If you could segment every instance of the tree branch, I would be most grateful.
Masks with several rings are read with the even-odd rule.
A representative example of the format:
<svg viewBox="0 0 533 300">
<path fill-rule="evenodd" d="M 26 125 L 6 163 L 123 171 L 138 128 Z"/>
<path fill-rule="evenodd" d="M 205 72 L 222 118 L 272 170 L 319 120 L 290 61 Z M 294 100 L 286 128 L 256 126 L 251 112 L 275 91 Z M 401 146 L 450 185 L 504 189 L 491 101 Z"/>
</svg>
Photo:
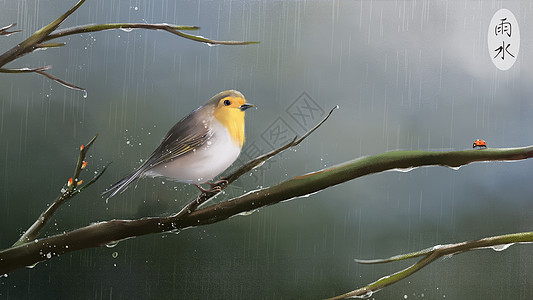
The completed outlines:
<svg viewBox="0 0 533 300">
<path fill-rule="evenodd" d="M 12 23 L 12 24 L 5 26 L 1 28 L 0 29 L 0 35 L 7 36 L 8 36 L 15 33 L 20 32 L 21 32 L 21 30 L 9 31 L 7 30 L 9 29 L 17 25 L 15 24 L 17 23 Z"/>
<path fill-rule="evenodd" d="M 80 0 L 80 1 L 58 18 L 47 25 L 38 30 L 25 40 L 20 43 L 16 46 L 7 51 L 0 56 L 0 67 L 22 56 L 35 50 L 36 49 L 36 45 L 40 43 L 51 33 L 69 16 L 79 8 L 86 0 Z"/>
<path fill-rule="evenodd" d="M 363 264 L 373 264 L 393 262 L 423 256 L 423 258 L 411 266 L 403 270 L 387 276 L 383 277 L 376 281 L 366 286 L 350 292 L 328 299 L 329 300 L 335 300 L 359 297 L 369 297 L 377 291 L 387 286 L 397 282 L 413 274 L 440 257 L 458 254 L 474 250 L 485 249 L 492 249 L 496 251 L 501 251 L 506 249 L 512 245 L 518 243 L 533 243 L 533 232 L 524 232 L 484 238 L 478 240 L 446 245 L 439 245 L 419 251 L 411 253 L 399 255 L 384 259 L 366 260 L 355 259 L 356 262 Z"/>
<path fill-rule="evenodd" d="M 55 81 L 60 84 L 68 88 L 74 89 L 75 90 L 84 91 L 84 97 L 86 97 L 86 91 L 84 88 L 80 87 L 68 82 L 61 79 L 51 74 L 44 71 L 35 71 L 35 73 L 37 73 Z"/>
<path fill-rule="evenodd" d="M 84 161 L 86 153 L 97 137 L 97 134 L 84 148 L 83 144 L 80 148 L 80 153 L 75 170 L 74 177 L 69 180 L 68 185 L 68 189 L 64 189 L 62 193 L 50 207 L 41 214 L 41 215 L 34 223 L 12 247 L 18 246 L 28 242 L 36 238 L 41 230 L 51 218 L 59 206 L 66 202 L 70 198 L 95 182 L 105 171 L 107 166 L 92 180 L 87 184 L 78 190 L 74 188 L 73 182 L 78 182 L 78 178 L 81 170 L 85 167 L 86 163 Z M 289 148 L 297 145 L 317 129 L 329 118 L 332 113 L 339 106 L 335 106 L 321 121 L 299 139 L 296 137 L 289 143 L 279 148 L 250 161 L 228 176 L 228 180 L 223 180 L 220 191 L 221 190 L 247 172 L 260 165 L 273 156 Z M 185 207 L 177 214 L 170 218 L 177 220 L 190 213 L 196 209 L 200 205 L 213 197 L 221 191 L 216 192 L 203 193 Z M 27 70 L 30 72 L 35 70 Z"/>
<path fill-rule="evenodd" d="M 43 71 L 47 70 L 51 68 L 51 66 L 42 66 L 44 67 L 30 68 L 11 69 L 0 68 L 0 73 L 30 73 L 34 72 Z"/>
<path fill-rule="evenodd" d="M 394 151 L 358 159 L 325 169 L 289 179 L 274 186 L 254 191 L 227 201 L 219 203 L 179 216 L 145 218 L 138 220 L 115 220 L 93 224 L 70 232 L 53 236 L 0 251 L 0 274 L 7 273 L 15 269 L 42 261 L 69 252 L 81 249 L 99 246 L 142 235 L 183 229 L 222 221 L 236 215 L 255 210 L 262 207 L 298 197 L 314 193 L 329 187 L 363 176 L 388 170 L 412 168 L 434 165 L 457 167 L 474 162 L 487 161 L 500 161 L 521 160 L 533 157 L 533 146 L 517 148 L 452 151 Z"/>
<path fill-rule="evenodd" d="M 100 24 L 90 24 L 61 30 L 53 33 L 60 25 L 63 21 L 78 9 L 86 0 L 81 0 L 58 18 L 47 25 L 38 30 L 25 40 L 4 53 L 0 55 L 0 72 L 5 73 L 36 73 L 44 76 L 69 88 L 77 90 L 85 91 L 83 88 L 67 82 L 38 68 L 32 69 L 8 69 L 2 68 L 4 65 L 38 49 L 60 47 L 65 45 L 65 43 L 42 43 L 50 40 L 70 35 L 116 29 L 129 30 L 138 28 L 152 30 L 164 30 L 176 35 L 193 41 L 205 43 L 211 45 L 240 45 L 257 44 L 257 41 L 220 41 L 209 39 L 204 37 L 185 33 L 179 30 L 198 30 L 200 27 L 192 26 L 185 26 L 166 24 L 122 23 Z M 19 31 L 7 31 L 15 25 L 14 23 L 7 26 L 0 28 L 0 35 L 8 35 Z"/>
<path fill-rule="evenodd" d="M 46 41 L 65 36 L 76 34 L 109 30 L 116 29 L 128 30 L 138 29 L 159 30 L 163 30 L 187 39 L 213 45 L 219 44 L 224 45 L 241 45 L 258 44 L 258 41 L 219 41 L 210 39 L 200 36 L 188 34 L 181 32 L 181 30 L 197 30 L 201 27 L 177 25 L 162 23 L 158 24 L 134 23 L 110 23 L 108 24 L 91 24 L 65 29 L 49 35 L 49 36 L 44 39 Z"/>
<path fill-rule="evenodd" d="M 158 24 L 136 23 L 111 23 L 107 24 L 90 24 L 68 28 L 51 34 L 46 37 L 46 41 L 70 35 L 102 31 L 117 29 L 124 29 L 122 30 L 137 29 L 164 30 L 169 32 L 181 30 L 196 30 L 201 29 L 197 26 L 189 26 L 166 24 L 167 23 Z"/>
<path fill-rule="evenodd" d="M 30 68 L 10 69 L 0 68 L 0 73 L 36 73 L 42 75 L 51 79 L 69 88 L 82 91 L 85 91 L 85 89 L 65 81 L 45 71 L 51 68 L 51 66 L 45 66 L 43 67 L 34 68 Z M 50 46 L 48 47 L 52 47 L 54 46 Z"/>
<path fill-rule="evenodd" d="M 41 230 L 44 228 L 55 212 L 60 206 L 66 202 L 96 181 L 106 170 L 107 166 L 100 172 L 88 183 L 85 186 L 81 187 L 83 181 L 79 179 L 82 168 L 83 170 L 87 164 L 85 161 L 86 154 L 98 136 L 97 134 L 87 145 L 81 145 L 78 160 L 74 172 L 74 176 L 68 180 L 67 187 L 61 190 L 61 194 L 38 218 L 30 227 L 19 239 L 12 247 L 15 247 L 30 241 L 38 237 Z"/>
</svg>

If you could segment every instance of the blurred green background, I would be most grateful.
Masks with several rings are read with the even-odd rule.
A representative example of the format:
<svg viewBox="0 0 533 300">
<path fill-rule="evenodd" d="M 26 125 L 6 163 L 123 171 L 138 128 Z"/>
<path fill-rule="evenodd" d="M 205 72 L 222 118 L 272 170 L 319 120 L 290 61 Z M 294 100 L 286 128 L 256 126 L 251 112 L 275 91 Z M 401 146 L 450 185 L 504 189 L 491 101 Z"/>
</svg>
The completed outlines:
<svg viewBox="0 0 533 300">
<path fill-rule="evenodd" d="M 59 210 L 45 234 L 56 234 L 102 220 L 169 215 L 197 194 L 197 188 L 160 179 L 143 178 L 133 187 L 106 203 L 99 193 L 145 160 L 173 124 L 221 90 L 237 89 L 260 108 L 247 112 L 247 141 L 239 162 L 271 149 L 314 125 L 332 106 L 341 105 L 331 119 L 297 148 L 278 157 L 236 182 L 218 201 L 289 178 L 363 156 L 394 150 L 419 150 L 468 149 L 477 138 L 485 139 L 489 147 L 513 147 L 533 144 L 532 23 L 533 8 L 528 1 L 144 1 L 87 1 L 61 28 L 90 23 L 130 22 L 165 23 L 201 26 L 200 35 L 221 40 L 260 40 L 259 45 L 211 47 L 162 32 L 140 30 L 103 32 L 63 38 L 68 46 L 32 53 L 5 67 L 32 67 L 53 65 L 52 74 L 87 89 L 88 97 L 35 74 L 0 74 L 0 248 L 8 248 L 53 200 L 72 173 L 80 145 L 101 134 L 89 155 L 85 181 L 111 160 L 112 164 L 100 181 Z M 440 167 L 420 168 L 407 173 L 391 172 L 367 176 L 307 197 L 260 209 L 251 215 L 235 217 L 217 224 L 186 230 L 178 234 L 157 234 L 124 241 L 114 247 L 83 250 L 40 263 L 34 269 L 20 269 L 0 279 L 0 298 L 9 299 L 317 299 L 347 292 L 410 265 L 411 261 L 382 265 L 356 265 L 353 258 L 381 258 L 448 243 L 532 229 L 533 160 L 509 163 L 478 163 L 456 170 Z M 374 299 L 533 299 L 533 246 L 516 245 L 502 252 L 481 250 L 438 261 L 407 279 L 375 294 Z M 73 6 L 74 0 L 4 1 L 0 1 L 0 27 L 14 22 L 24 32 L 0 38 L 0 51 L 5 51 Z M 487 31 L 494 12 L 503 7 L 514 12 L 522 33 L 520 53 L 513 68 L 500 72 L 491 61 L 487 47 Z"/>
</svg>

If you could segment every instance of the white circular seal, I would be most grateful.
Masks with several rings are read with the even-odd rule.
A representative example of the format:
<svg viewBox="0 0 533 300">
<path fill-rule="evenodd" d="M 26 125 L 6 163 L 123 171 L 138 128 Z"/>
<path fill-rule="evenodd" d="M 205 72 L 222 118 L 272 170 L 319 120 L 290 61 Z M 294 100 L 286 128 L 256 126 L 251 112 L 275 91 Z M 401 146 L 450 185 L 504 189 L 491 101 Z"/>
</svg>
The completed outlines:
<svg viewBox="0 0 533 300">
<path fill-rule="evenodd" d="M 492 61 L 497 68 L 501 70 L 508 70 L 513 66 L 518 56 L 520 45 L 520 32 L 518 23 L 512 12 L 507 9 L 500 9 L 493 16 L 488 29 L 488 51 Z"/>
</svg>

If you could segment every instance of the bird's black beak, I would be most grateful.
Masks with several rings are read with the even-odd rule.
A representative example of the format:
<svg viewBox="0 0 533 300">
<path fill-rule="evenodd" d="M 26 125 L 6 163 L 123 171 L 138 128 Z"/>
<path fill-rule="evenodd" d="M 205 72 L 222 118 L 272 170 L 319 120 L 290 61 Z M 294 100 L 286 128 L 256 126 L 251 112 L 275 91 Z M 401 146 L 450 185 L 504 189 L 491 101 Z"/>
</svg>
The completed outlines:
<svg viewBox="0 0 533 300">
<path fill-rule="evenodd" d="M 251 104 L 247 104 L 249 103 L 245 104 L 244 104 L 239 107 L 240 110 L 243 111 L 244 111 L 252 107 L 256 107 L 255 105 Z"/>
</svg>

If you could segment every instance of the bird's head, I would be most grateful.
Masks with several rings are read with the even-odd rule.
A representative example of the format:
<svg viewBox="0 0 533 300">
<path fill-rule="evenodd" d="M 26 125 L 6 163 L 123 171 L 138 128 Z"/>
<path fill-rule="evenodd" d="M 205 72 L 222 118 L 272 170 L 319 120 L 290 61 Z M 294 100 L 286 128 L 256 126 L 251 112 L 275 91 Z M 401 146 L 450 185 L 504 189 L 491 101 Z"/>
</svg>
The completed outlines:
<svg viewBox="0 0 533 300">
<path fill-rule="evenodd" d="M 229 91 L 224 91 L 214 96 L 208 103 L 214 106 L 213 116 L 227 129 L 230 134 L 232 141 L 241 147 L 244 143 L 244 122 L 245 112 L 248 108 L 255 107 L 255 105 L 247 103 L 242 93 L 234 90 L 227 90 Z"/>
</svg>

